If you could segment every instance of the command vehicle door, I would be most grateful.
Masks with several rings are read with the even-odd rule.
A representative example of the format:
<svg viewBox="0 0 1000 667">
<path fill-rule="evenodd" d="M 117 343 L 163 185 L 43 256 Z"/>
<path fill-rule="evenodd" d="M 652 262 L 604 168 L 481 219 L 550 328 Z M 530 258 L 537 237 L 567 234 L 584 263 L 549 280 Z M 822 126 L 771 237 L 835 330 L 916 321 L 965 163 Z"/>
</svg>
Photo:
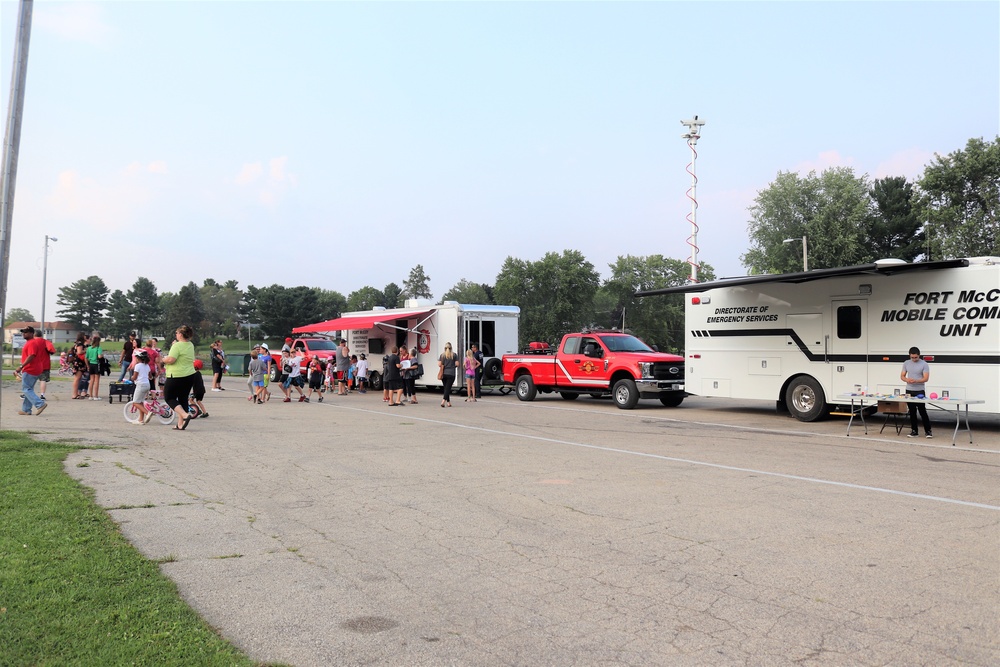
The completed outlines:
<svg viewBox="0 0 1000 667">
<path fill-rule="evenodd" d="M 821 382 L 830 382 L 830 395 L 825 398 L 831 402 L 834 396 L 851 392 L 857 389 L 865 389 L 869 386 L 868 372 L 869 368 L 868 359 L 867 300 L 837 300 L 832 303 L 833 318 L 830 340 L 830 363 L 828 367 L 832 371 L 832 376 L 820 377 Z"/>
</svg>

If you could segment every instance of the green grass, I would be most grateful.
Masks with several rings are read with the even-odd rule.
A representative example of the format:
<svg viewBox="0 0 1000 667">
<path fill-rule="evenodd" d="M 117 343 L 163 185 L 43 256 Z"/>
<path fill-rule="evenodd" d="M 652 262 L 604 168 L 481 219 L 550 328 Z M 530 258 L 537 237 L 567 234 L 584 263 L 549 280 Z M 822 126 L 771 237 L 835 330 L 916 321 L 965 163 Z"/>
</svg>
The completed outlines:
<svg viewBox="0 0 1000 667">
<path fill-rule="evenodd" d="M 62 461 L 76 447 L 35 441 L 23 433 L 0 431 L 0 620 L 0 662 L 4 665 L 257 665 L 212 630 L 178 595 L 175 585 L 125 541 L 110 518 L 92 501 L 91 493 L 63 472 Z"/>
</svg>

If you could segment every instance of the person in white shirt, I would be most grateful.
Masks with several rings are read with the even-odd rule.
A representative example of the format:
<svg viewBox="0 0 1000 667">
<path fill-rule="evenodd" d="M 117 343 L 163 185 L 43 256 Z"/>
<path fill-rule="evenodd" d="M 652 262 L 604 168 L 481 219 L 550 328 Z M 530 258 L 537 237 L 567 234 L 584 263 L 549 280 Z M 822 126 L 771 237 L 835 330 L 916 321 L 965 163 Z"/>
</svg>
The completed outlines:
<svg viewBox="0 0 1000 667">
<path fill-rule="evenodd" d="M 143 425 L 148 421 L 152 414 L 144 408 L 144 401 L 150 389 L 150 375 L 149 354 L 144 350 L 140 350 L 134 354 L 135 359 L 132 368 L 133 372 L 130 379 L 135 383 L 135 389 L 132 400 L 134 405 L 139 410 L 139 420 L 135 423 L 139 425 Z"/>
<path fill-rule="evenodd" d="M 302 358 L 296 355 L 287 354 L 283 353 L 283 358 L 282 362 L 283 366 L 282 371 L 284 374 L 286 367 L 288 370 L 282 388 L 285 398 L 283 402 L 291 402 L 291 387 L 295 387 L 299 395 L 299 402 L 308 402 L 308 398 L 305 395 L 302 389 L 301 370 L 301 364 Z"/>
<path fill-rule="evenodd" d="M 366 393 L 368 374 L 368 362 L 365 354 L 362 353 L 359 358 L 357 364 L 355 377 L 359 393 Z"/>
</svg>

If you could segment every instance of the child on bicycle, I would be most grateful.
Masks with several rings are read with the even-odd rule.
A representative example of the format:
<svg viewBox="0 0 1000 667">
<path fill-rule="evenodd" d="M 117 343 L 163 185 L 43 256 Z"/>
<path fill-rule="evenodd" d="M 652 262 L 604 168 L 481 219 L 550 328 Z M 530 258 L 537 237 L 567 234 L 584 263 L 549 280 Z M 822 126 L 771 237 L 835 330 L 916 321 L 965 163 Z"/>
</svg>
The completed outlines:
<svg viewBox="0 0 1000 667">
<path fill-rule="evenodd" d="M 141 350 L 135 354 L 135 362 L 131 379 L 135 384 L 135 389 L 132 400 L 139 413 L 139 420 L 135 423 L 139 425 L 144 425 L 148 422 L 152 415 L 145 407 L 144 402 L 150 389 L 150 378 L 149 354 L 145 350 Z"/>
</svg>

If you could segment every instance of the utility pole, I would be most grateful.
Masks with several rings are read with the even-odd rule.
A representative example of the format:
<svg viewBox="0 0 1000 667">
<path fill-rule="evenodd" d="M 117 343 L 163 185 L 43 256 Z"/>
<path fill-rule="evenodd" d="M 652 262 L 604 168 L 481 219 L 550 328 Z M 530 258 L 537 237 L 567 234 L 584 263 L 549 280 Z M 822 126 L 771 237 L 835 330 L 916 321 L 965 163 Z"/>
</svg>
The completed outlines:
<svg viewBox="0 0 1000 667">
<path fill-rule="evenodd" d="M 19 8 L 18 26 L 13 61 L 13 68 L 11 80 L 11 90 L 4 142 L 0 192 L 0 316 L 5 315 L 10 251 L 11 227 L 23 107 L 33 5 L 33 0 L 21 0 Z M 2 407 L 2 391 L 0 391 L 0 407 Z"/>
</svg>

